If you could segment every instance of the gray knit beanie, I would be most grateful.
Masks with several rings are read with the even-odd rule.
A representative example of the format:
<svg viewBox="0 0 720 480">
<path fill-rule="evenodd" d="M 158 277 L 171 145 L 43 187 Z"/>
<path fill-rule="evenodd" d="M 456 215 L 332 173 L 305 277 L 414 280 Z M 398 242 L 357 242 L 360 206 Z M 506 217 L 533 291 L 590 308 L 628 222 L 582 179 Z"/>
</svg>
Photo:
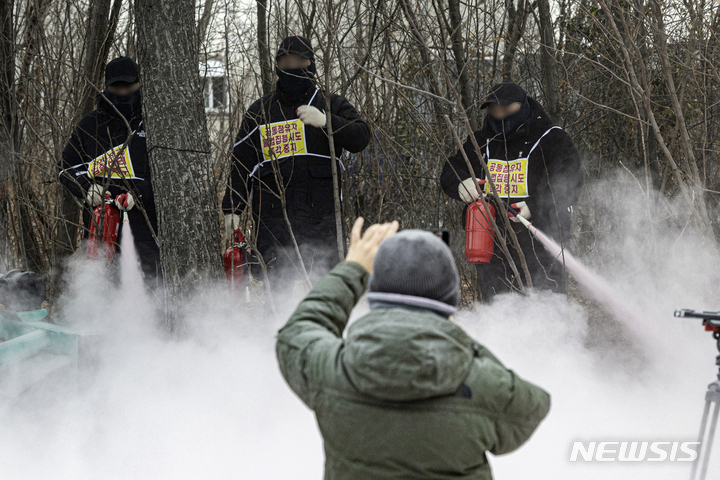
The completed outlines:
<svg viewBox="0 0 720 480">
<path fill-rule="evenodd" d="M 437 236 L 429 232 L 421 230 L 404 230 L 382 241 L 374 261 L 373 272 L 369 282 L 369 291 L 391 293 L 423 297 L 442 302 L 452 306 L 458 306 L 460 299 L 460 278 L 450 248 Z"/>
</svg>

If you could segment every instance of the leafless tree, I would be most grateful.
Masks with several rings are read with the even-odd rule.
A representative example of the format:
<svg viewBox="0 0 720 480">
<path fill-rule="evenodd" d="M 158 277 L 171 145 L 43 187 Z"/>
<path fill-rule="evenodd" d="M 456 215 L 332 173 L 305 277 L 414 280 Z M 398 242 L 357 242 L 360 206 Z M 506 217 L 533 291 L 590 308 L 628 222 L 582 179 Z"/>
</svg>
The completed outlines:
<svg viewBox="0 0 720 480">
<path fill-rule="evenodd" d="M 451 245 L 461 271 L 465 302 L 472 301 L 476 273 L 463 259 L 462 205 L 444 195 L 437 181 L 446 157 L 456 151 L 470 129 L 478 128 L 484 120 L 478 106 L 491 85 L 507 79 L 520 83 L 573 138 L 583 156 L 587 185 L 621 170 L 650 201 L 657 194 L 683 203 L 683 214 L 673 214 L 665 222 L 699 229 L 709 248 L 716 249 L 720 226 L 720 132 L 719 3 L 696 0 L 664 4 L 656 0 L 488 0 L 471 4 L 450 0 L 257 0 L 139 1 L 137 10 L 121 0 L 89 2 L 81 0 L 0 0 L 0 96 L 2 119 L 0 130 L 0 254 L 6 267 L 31 268 L 57 280 L 63 259 L 79 247 L 82 234 L 78 201 L 64 194 L 57 181 L 57 161 L 76 121 L 92 107 L 106 60 L 122 54 L 138 58 L 143 74 L 148 132 L 158 195 L 162 196 L 160 237 L 210 238 L 198 251 L 169 240 L 164 249 L 171 285 L 180 285 L 188 275 L 217 278 L 221 250 L 219 201 L 225 190 L 231 146 L 242 115 L 255 100 L 274 88 L 273 51 L 285 34 L 299 34 L 311 39 L 318 55 L 318 79 L 326 93 L 340 93 L 356 106 L 373 131 L 372 141 L 363 153 L 343 155 L 337 190 L 344 193 L 336 209 L 345 233 L 358 214 L 376 222 L 398 218 L 406 228 L 442 227 L 451 230 Z M 584 196 L 575 209 L 576 236 L 569 246 L 580 256 L 597 254 L 594 238 L 608 226 L 602 211 Z M 659 204 L 648 201 L 640 219 L 651 233 L 658 228 Z M 197 62 L 221 63 L 223 72 L 197 78 Z M 247 210 L 242 219 L 251 246 L 257 231 Z M 164 123 L 165 114 L 186 116 L 181 124 Z M 159 31 L 178 41 L 172 46 L 160 42 Z M 164 21 L 178 21 L 167 27 L 148 26 L 150 21 Z M 205 89 L 205 109 L 201 108 L 201 84 Z"/>
<path fill-rule="evenodd" d="M 199 53 L 194 15 L 195 7 L 193 2 L 188 0 L 137 0 L 135 5 L 138 30 L 138 59 L 143 80 L 143 120 L 146 125 L 149 155 L 158 220 L 158 236 L 163 272 L 168 329 L 176 328 L 192 292 L 209 287 L 221 277 L 220 240 L 214 192 L 214 174 L 210 160 L 210 148 L 198 69 Z"/>
</svg>

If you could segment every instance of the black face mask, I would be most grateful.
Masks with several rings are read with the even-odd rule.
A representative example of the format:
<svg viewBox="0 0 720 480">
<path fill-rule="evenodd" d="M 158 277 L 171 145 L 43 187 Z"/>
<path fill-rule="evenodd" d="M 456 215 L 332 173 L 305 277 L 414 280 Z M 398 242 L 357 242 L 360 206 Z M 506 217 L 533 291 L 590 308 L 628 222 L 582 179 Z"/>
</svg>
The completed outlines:
<svg viewBox="0 0 720 480">
<path fill-rule="evenodd" d="M 278 76 L 278 87 L 290 100 L 299 100 L 304 93 L 315 85 L 314 79 L 316 70 L 314 62 L 309 66 L 304 68 L 283 70 L 276 66 L 275 70 Z"/>
<path fill-rule="evenodd" d="M 134 118 L 140 117 L 141 111 L 141 88 L 136 91 L 126 95 L 119 95 L 112 93 L 107 90 L 103 92 L 105 96 L 128 121 Z M 112 113 L 115 113 L 115 110 L 107 104 L 106 109 Z"/>
<path fill-rule="evenodd" d="M 530 118 L 532 111 L 526 98 L 521 108 L 517 112 L 502 119 L 497 119 L 488 114 L 487 117 L 489 125 L 495 134 L 503 134 L 507 136 L 512 134 Z"/>
</svg>

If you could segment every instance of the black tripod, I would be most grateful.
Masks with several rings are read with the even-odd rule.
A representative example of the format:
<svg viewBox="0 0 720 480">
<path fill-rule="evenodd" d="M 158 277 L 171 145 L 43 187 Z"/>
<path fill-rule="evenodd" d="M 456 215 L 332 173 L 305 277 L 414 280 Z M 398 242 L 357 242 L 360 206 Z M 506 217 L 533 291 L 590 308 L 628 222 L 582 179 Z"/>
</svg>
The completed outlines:
<svg viewBox="0 0 720 480">
<path fill-rule="evenodd" d="M 698 438 L 699 446 L 698 456 L 693 463 L 690 480 L 694 480 L 698 471 L 698 466 L 701 464 L 699 480 L 704 480 L 706 476 L 719 413 L 720 413 L 720 371 L 717 376 L 717 380 L 708 385 L 708 387 L 705 398 L 705 406 L 701 422 L 701 426 Z M 711 331 L 720 352 L 720 313 L 716 312 L 696 312 L 692 310 L 675 310 L 675 317 L 701 318 L 706 331 Z M 713 402 L 714 404 L 712 419 L 708 422 L 710 409 Z M 720 369 L 720 354 L 716 358 L 716 364 Z M 706 431 L 708 432 L 706 441 Z"/>
</svg>

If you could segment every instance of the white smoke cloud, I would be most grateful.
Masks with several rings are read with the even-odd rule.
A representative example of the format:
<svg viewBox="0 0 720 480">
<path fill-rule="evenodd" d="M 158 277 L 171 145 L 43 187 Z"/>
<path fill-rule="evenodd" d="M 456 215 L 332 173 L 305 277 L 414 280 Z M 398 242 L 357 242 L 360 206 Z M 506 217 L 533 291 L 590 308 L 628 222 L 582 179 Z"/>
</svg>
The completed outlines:
<svg viewBox="0 0 720 480">
<path fill-rule="evenodd" d="M 77 258 L 70 263 L 71 283 L 62 301 L 62 314 L 86 335 L 85 349 L 91 353 L 89 373 L 81 377 L 77 395 L 65 381 L 47 383 L 13 399 L 0 396 L 0 478 L 17 479 L 321 479 L 323 470 L 322 442 L 312 413 L 294 396 L 281 377 L 274 354 L 274 334 L 284 321 L 263 319 L 259 308 L 232 302 L 217 293 L 197 300 L 187 340 L 169 340 L 156 333 L 157 314 L 152 302 L 131 283 L 137 272 L 121 282 L 105 280 L 101 266 Z M 647 322 L 655 327 L 645 336 L 632 336 L 627 327 L 563 297 L 547 293 L 499 297 L 494 304 L 459 314 L 456 320 L 520 376 L 547 389 L 552 395 L 552 410 L 531 439 L 515 453 L 490 459 L 496 478 L 662 479 L 688 475 L 688 463 L 570 463 L 569 458 L 572 441 L 694 441 L 698 431 L 706 387 L 715 377 L 715 342 L 697 321 L 672 318 L 674 308 L 720 309 L 715 289 L 720 262 L 689 228 L 656 221 L 652 243 L 648 232 L 649 218 L 627 219 L 620 230 L 599 232 L 593 250 L 582 257 L 642 311 Z M 622 210 L 609 195 L 606 201 L 592 192 L 609 190 L 605 184 L 589 188 L 596 210 L 611 216 Z M 627 191 L 621 196 L 625 202 L 642 202 L 642 197 Z M 719 453 L 711 462 L 711 478 L 720 471 Z M 355 319 L 368 308 L 364 304 L 354 314 Z M 297 303 L 296 298 L 286 300 L 286 309 Z"/>
</svg>

